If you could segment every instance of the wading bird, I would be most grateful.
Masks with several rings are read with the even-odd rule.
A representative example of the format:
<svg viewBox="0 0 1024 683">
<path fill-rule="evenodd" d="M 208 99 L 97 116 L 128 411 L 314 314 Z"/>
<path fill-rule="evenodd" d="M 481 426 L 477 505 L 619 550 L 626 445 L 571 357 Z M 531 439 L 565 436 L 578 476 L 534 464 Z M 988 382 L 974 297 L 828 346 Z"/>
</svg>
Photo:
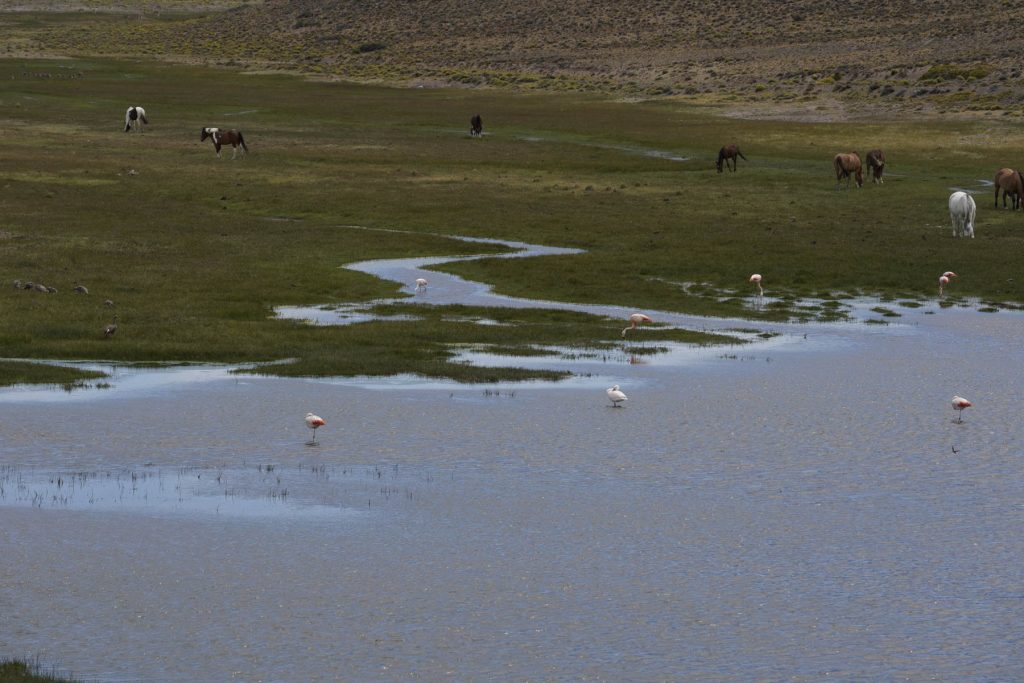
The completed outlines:
<svg viewBox="0 0 1024 683">
<path fill-rule="evenodd" d="M 417 278 L 415 281 L 415 289 L 417 292 L 426 291 L 428 282 L 426 278 Z"/>
<path fill-rule="evenodd" d="M 313 436 L 311 444 L 316 444 L 316 429 L 326 424 L 324 419 L 310 412 L 305 417 L 305 425 L 313 431 Z"/>
<path fill-rule="evenodd" d="M 117 332 L 118 328 L 117 319 L 118 321 L 118 316 L 114 314 L 113 318 L 112 323 L 108 325 L 104 328 L 104 336 L 108 338 L 113 336 Z"/>
<path fill-rule="evenodd" d="M 628 400 L 627 396 L 619 389 L 619 385 L 617 384 L 606 390 L 607 395 L 611 401 L 613 407 L 621 407 L 620 403 Z"/>
<path fill-rule="evenodd" d="M 621 334 L 622 338 L 626 338 L 626 332 L 632 329 L 636 329 L 640 324 L 652 322 L 652 319 L 647 315 L 640 313 L 633 313 L 629 317 L 630 326 L 623 329 Z"/>
<path fill-rule="evenodd" d="M 950 281 L 950 275 L 955 276 L 955 274 L 944 274 L 939 277 L 939 295 L 941 298 L 944 294 L 944 288 Z"/>
<path fill-rule="evenodd" d="M 763 298 L 763 288 L 761 284 L 762 280 L 762 275 L 755 273 L 749 277 L 748 281 L 756 286 L 758 290 L 758 294 L 759 298 Z"/>
<path fill-rule="evenodd" d="M 954 396 L 951 401 L 952 406 L 954 410 L 958 411 L 958 417 L 957 422 L 962 423 L 962 411 L 966 408 L 974 406 L 970 401 L 959 396 Z"/>
</svg>

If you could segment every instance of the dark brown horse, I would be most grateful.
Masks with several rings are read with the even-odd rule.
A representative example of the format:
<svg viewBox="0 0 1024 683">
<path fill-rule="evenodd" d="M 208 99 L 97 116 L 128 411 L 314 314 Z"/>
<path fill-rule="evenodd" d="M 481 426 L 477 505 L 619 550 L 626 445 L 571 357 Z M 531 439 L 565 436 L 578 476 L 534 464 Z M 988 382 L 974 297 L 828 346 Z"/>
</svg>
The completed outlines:
<svg viewBox="0 0 1024 683">
<path fill-rule="evenodd" d="M 732 159 L 732 165 L 730 169 L 732 172 L 736 172 L 737 155 L 746 161 L 747 159 L 741 152 L 736 144 L 730 144 L 720 149 L 716 165 L 718 173 L 723 173 L 723 161 L 725 162 L 725 166 L 729 167 L 728 161 Z"/>
<path fill-rule="evenodd" d="M 883 151 L 879 149 L 873 149 L 866 154 L 866 159 L 869 175 L 875 183 L 883 184 L 882 178 L 885 165 L 885 156 Z"/>
<path fill-rule="evenodd" d="M 483 125 L 482 124 L 482 119 L 480 115 L 476 113 L 471 119 L 470 135 L 474 137 L 482 136 Z"/>
<path fill-rule="evenodd" d="M 1007 195 L 1012 195 L 1012 205 L 1014 210 L 1020 209 L 1022 198 L 1024 198 L 1024 181 L 1021 176 L 1020 172 L 1009 168 L 1001 168 L 997 173 L 994 180 L 995 192 L 995 208 L 998 208 L 998 204 L 1000 189 L 1003 193 L 1003 205 L 1006 209 L 1006 201 Z"/>
<path fill-rule="evenodd" d="M 201 142 L 209 138 L 212 140 L 214 146 L 218 157 L 220 156 L 222 146 L 230 144 L 233 148 L 233 159 L 236 157 L 239 145 L 245 154 L 249 152 L 241 132 L 232 129 L 228 130 L 207 127 L 202 129 L 201 136 Z"/>
<path fill-rule="evenodd" d="M 851 152 L 846 154 L 837 154 L 834 158 L 833 162 L 836 174 L 836 189 L 840 189 L 840 182 L 844 177 L 847 182 L 847 188 L 849 187 L 850 177 L 854 176 L 857 188 L 861 187 L 863 182 L 862 173 L 862 166 L 860 157 L 855 153 Z"/>
</svg>

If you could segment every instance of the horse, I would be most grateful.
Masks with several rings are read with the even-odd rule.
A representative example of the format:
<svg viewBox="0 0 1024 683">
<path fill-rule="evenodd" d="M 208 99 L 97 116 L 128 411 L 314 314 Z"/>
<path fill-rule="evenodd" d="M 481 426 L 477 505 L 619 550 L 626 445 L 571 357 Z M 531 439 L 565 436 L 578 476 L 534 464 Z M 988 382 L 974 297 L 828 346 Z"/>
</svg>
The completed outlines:
<svg viewBox="0 0 1024 683">
<path fill-rule="evenodd" d="M 131 106 L 126 111 L 124 132 L 128 132 L 134 127 L 136 131 L 141 132 L 140 122 L 148 125 L 148 121 L 146 117 L 144 108 L 139 106 Z"/>
<path fill-rule="evenodd" d="M 736 144 L 730 144 L 720 149 L 716 165 L 718 173 L 723 173 L 723 161 L 725 162 L 725 166 L 729 167 L 728 161 L 732 159 L 732 166 L 730 170 L 736 172 L 737 155 L 746 161 L 747 159 L 741 152 Z"/>
<path fill-rule="evenodd" d="M 974 225 L 976 214 L 976 203 L 970 195 L 962 191 L 956 191 L 949 197 L 949 210 L 953 228 L 954 237 L 974 236 Z"/>
<path fill-rule="evenodd" d="M 212 139 L 218 158 L 221 156 L 221 146 L 229 144 L 233 147 L 233 154 L 232 159 L 236 158 L 239 145 L 242 149 L 244 154 L 249 152 L 241 132 L 232 129 L 228 130 L 224 130 L 214 127 L 207 127 L 202 129 L 200 141 L 204 141 L 208 138 Z"/>
<path fill-rule="evenodd" d="M 1020 209 L 1022 199 L 1024 196 L 1024 181 L 1021 176 L 1020 172 L 1009 168 L 1001 168 L 996 174 L 994 182 L 995 190 L 995 208 L 998 208 L 998 202 L 1001 189 L 1003 193 L 1003 205 L 1006 209 L 1006 201 L 1007 195 L 1012 195 L 1013 210 Z"/>
<path fill-rule="evenodd" d="M 866 160 L 869 174 L 872 178 L 874 183 L 883 184 L 882 176 L 884 171 L 885 161 L 885 156 L 883 151 L 879 149 L 873 149 L 867 153 Z"/>
<path fill-rule="evenodd" d="M 851 175 L 855 177 L 856 186 L 860 188 L 863 182 L 862 173 L 862 166 L 860 157 L 855 153 L 852 152 L 847 154 L 837 154 L 834 158 L 833 162 L 836 174 L 836 189 L 840 189 L 840 181 L 845 177 L 848 189 Z"/>
<path fill-rule="evenodd" d="M 482 136 L 483 127 L 482 123 L 482 119 L 479 114 L 475 114 L 471 119 L 470 130 L 470 137 L 477 137 Z"/>
</svg>

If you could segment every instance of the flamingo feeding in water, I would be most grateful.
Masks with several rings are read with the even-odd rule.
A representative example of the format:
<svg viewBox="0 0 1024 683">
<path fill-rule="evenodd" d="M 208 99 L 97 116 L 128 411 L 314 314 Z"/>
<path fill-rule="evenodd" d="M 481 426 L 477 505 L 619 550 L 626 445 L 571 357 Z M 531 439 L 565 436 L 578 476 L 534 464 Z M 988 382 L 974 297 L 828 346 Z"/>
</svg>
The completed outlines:
<svg viewBox="0 0 1024 683">
<path fill-rule="evenodd" d="M 758 296 L 763 297 L 764 292 L 761 284 L 762 280 L 762 275 L 755 273 L 749 277 L 748 281 L 756 286 L 758 290 Z"/>
<path fill-rule="evenodd" d="M 310 412 L 305 416 L 305 425 L 313 431 L 313 436 L 311 444 L 315 444 L 316 433 L 316 429 L 326 424 L 324 419 Z"/>
<path fill-rule="evenodd" d="M 415 281 L 415 291 L 419 292 L 426 291 L 428 282 L 426 278 L 417 278 Z"/>
<path fill-rule="evenodd" d="M 630 326 L 623 329 L 621 334 L 622 338 L 626 338 L 626 332 L 632 329 L 636 329 L 640 325 L 644 323 L 650 323 L 654 321 L 648 316 L 641 313 L 632 313 L 629 317 Z"/>
<path fill-rule="evenodd" d="M 962 411 L 966 408 L 974 406 L 970 401 L 959 396 L 953 396 L 951 403 L 954 410 L 958 411 L 958 416 L 957 423 L 962 423 Z"/>
<path fill-rule="evenodd" d="M 613 407 L 621 407 L 620 403 L 628 400 L 627 396 L 620 390 L 619 386 L 617 384 L 606 390 L 607 395 L 611 401 Z"/>
</svg>

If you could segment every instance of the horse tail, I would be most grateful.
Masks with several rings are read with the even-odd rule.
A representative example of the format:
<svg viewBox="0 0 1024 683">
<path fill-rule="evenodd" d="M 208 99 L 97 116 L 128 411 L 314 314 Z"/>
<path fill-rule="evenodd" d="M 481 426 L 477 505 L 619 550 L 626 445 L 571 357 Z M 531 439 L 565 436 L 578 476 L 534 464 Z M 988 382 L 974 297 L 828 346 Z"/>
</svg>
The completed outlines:
<svg viewBox="0 0 1024 683">
<path fill-rule="evenodd" d="M 242 134 L 240 130 L 238 133 L 238 137 L 239 143 L 243 149 L 244 153 L 248 153 L 249 151 L 245 142 Z"/>
<path fill-rule="evenodd" d="M 139 116 L 140 119 L 143 124 L 147 124 L 148 126 L 148 120 L 144 114 L 140 113 Z"/>
</svg>

